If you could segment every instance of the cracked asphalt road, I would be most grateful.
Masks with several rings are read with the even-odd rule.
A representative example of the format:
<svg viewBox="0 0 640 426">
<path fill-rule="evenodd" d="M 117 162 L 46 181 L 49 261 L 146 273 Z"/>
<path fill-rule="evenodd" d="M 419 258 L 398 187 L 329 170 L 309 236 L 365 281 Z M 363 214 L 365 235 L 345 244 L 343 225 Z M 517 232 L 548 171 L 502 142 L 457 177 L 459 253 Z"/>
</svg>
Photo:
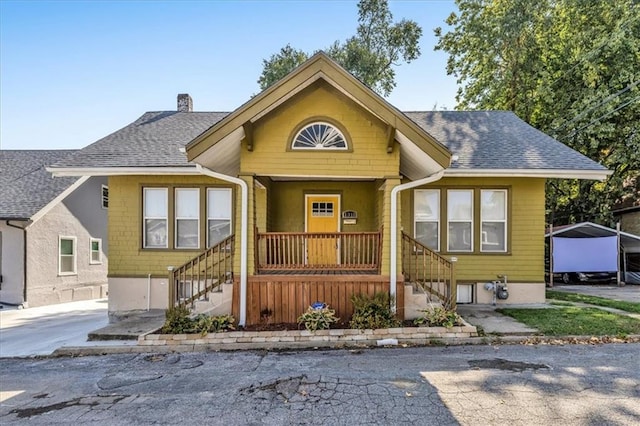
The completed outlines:
<svg viewBox="0 0 640 426">
<path fill-rule="evenodd" d="M 289 352 L 245 352 L 162 354 L 128 354 L 78 358 L 0 359 L 0 423 L 59 424 L 63 423 L 86 424 L 99 422 L 104 425 L 190 424 L 258 425 L 311 424 L 339 425 L 346 424 L 522 425 L 543 424 L 586 425 L 640 425 L 640 344 L 529 346 L 469 346 Z"/>
</svg>

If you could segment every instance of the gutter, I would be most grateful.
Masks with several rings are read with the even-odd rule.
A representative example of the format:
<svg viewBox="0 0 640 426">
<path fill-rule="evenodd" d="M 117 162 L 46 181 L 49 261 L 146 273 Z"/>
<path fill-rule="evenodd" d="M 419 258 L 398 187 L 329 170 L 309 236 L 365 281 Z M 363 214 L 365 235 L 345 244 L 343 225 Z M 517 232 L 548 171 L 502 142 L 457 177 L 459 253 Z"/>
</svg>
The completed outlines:
<svg viewBox="0 0 640 426">
<path fill-rule="evenodd" d="M 396 186 L 391 190 L 391 217 L 390 222 L 391 228 L 390 245 L 391 243 L 390 252 L 390 296 L 394 300 L 397 292 L 397 244 L 398 234 L 397 215 L 398 193 L 402 191 L 434 182 L 440 180 L 443 176 L 446 170 L 442 170 L 438 172 L 421 179 Z M 391 310 L 396 313 L 396 304 L 394 303 Z"/>
<path fill-rule="evenodd" d="M 196 163 L 196 168 L 198 172 L 204 175 L 239 185 L 242 189 L 241 194 L 241 226 L 240 243 L 241 249 L 240 272 L 240 311 L 239 326 L 245 326 L 246 322 L 247 288 L 247 252 L 248 230 L 248 187 L 246 182 L 239 178 L 219 173 L 204 167 Z"/>
</svg>

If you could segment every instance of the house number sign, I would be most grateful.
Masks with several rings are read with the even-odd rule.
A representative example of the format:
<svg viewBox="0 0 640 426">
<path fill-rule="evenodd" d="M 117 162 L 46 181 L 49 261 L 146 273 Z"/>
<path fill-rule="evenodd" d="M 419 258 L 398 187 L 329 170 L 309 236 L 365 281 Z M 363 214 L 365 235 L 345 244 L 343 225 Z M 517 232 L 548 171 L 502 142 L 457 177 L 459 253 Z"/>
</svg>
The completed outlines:
<svg viewBox="0 0 640 426">
<path fill-rule="evenodd" d="M 343 224 L 348 225 L 352 225 L 357 223 L 357 212 L 352 210 L 347 210 L 342 212 L 342 214 Z"/>
</svg>

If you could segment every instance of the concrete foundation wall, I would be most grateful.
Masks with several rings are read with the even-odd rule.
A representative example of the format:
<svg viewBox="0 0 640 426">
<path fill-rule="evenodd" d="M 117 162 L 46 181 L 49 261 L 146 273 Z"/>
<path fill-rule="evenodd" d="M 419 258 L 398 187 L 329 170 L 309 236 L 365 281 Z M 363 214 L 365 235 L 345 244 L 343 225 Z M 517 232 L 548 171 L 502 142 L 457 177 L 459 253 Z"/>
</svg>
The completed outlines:
<svg viewBox="0 0 640 426">
<path fill-rule="evenodd" d="M 508 283 L 508 291 L 509 295 L 508 299 L 504 300 L 499 299 L 496 301 L 497 305 L 522 304 L 541 303 L 545 302 L 545 283 Z M 474 293 L 474 301 L 478 304 L 492 304 L 492 292 L 484 289 L 485 282 L 480 282 L 475 284 Z"/>
<path fill-rule="evenodd" d="M 109 292 L 108 311 L 110 316 L 115 313 L 120 314 L 133 311 L 138 311 L 150 309 L 167 309 L 168 303 L 168 278 L 151 278 L 150 285 L 150 297 L 148 297 L 149 287 L 149 278 L 141 278 L 111 277 L 108 279 L 109 287 Z"/>
<path fill-rule="evenodd" d="M 15 304 L 23 304 L 24 274 L 24 238 L 22 230 L 8 226 L 6 221 L 0 221 L 1 246 L 0 249 L 0 275 L 2 275 L 2 282 L 0 285 L 0 302 Z M 20 221 L 9 221 L 15 225 L 19 225 Z"/>
</svg>

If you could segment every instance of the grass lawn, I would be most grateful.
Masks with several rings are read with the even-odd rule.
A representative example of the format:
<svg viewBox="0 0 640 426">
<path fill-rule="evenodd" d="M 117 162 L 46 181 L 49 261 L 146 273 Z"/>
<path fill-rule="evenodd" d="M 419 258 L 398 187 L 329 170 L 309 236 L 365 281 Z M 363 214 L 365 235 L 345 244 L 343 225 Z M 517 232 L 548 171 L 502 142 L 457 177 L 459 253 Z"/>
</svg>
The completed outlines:
<svg viewBox="0 0 640 426">
<path fill-rule="evenodd" d="M 543 309 L 522 309 L 508 308 L 498 309 L 497 312 L 510 316 L 523 323 L 539 330 L 543 334 L 549 336 L 576 335 L 603 336 L 626 336 L 632 334 L 640 334 L 640 320 L 607 312 L 596 308 L 567 307 Z"/>
<path fill-rule="evenodd" d="M 640 313 L 640 303 L 637 303 L 613 300 L 600 297 L 573 293 L 569 293 L 550 290 L 546 290 L 546 298 L 549 299 L 560 300 L 574 302 L 579 302 L 618 309 L 634 313 Z"/>
</svg>

